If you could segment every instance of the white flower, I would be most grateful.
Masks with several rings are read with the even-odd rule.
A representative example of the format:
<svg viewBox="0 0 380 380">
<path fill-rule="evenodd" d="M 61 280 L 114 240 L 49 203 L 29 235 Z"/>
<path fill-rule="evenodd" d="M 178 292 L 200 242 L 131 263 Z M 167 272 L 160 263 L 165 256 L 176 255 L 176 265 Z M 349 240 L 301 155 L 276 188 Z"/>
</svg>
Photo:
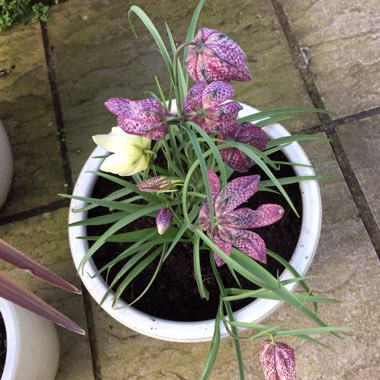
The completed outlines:
<svg viewBox="0 0 380 380">
<path fill-rule="evenodd" d="M 106 135 L 96 135 L 92 137 L 95 143 L 102 148 L 112 153 L 113 153 L 104 160 L 100 168 L 101 170 L 122 176 L 129 176 L 140 172 L 146 169 L 149 164 L 149 154 L 145 153 L 145 150 L 149 150 L 151 145 L 151 139 L 139 136 L 127 134 L 119 127 L 113 127 L 110 133 Z"/>
</svg>

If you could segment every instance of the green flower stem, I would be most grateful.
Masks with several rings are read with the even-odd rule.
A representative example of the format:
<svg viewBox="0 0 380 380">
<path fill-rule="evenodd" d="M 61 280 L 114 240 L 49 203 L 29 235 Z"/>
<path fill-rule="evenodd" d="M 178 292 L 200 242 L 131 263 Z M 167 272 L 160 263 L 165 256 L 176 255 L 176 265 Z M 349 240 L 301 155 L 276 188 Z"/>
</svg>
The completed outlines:
<svg viewBox="0 0 380 380">
<path fill-rule="evenodd" d="M 174 160 L 176 163 L 179 169 L 183 174 L 184 172 L 184 171 L 182 163 L 179 156 L 178 146 L 177 145 L 176 140 L 173 129 L 173 126 L 169 126 L 169 135 L 171 150 L 173 154 Z"/>
<path fill-rule="evenodd" d="M 182 99 L 181 92 L 179 88 L 179 75 L 178 65 L 180 65 L 179 54 L 186 46 L 192 45 L 196 45 L 195 43 L 191 42 L 187 42 L 185 43 L 180 45 L 177 49 L 173 59 L 173 63 L 172 67 L 173 71 L 174 87 L 175 94 L 177 106 L 177 112 L 180 117 L 182 117 L 182 103 L 184 99 Z M 183 96 L 185 95 L 184 93 Z"/>
<path fill-rule="evenodd" d="M 239 369 L 239 374 L 240 380 L 244 380 L 245 378 L 243 358 L 240 343 L 238 339 L 233 338 L 234 345 Z M 213 273 L 217 282 L 220 292 L 220 296 L 223 297 L 227 296 L 227 292 L 219 275 L 218 269 L 217 269 L 214 257 L 213 252 L 210 252 L 210 262 L 212 267 Z M 223 301 L 223 303 L 227 313 L 229 321 L 234 321 L 234 317 L 230 303 L 229 301 Z M 237 330 L 235 326 L 230 326 L 232 334 L 237 335 Z"/>
<path fill-rule="evenodd" d="M 173 170 L 179 178 L 184 179 L 184 174 L 177 168 L 176 164 L 172 161 L 170 151 L 171 153 L 171 150 L 166 140 L 164 139 L 160 141 L 162 141 L 163 149 L 164 147 L 163 152 L 168 163 L 169 174 L 172 169 Z M 170 174 L 172 176 L 173 173 Z"/>
</svg>

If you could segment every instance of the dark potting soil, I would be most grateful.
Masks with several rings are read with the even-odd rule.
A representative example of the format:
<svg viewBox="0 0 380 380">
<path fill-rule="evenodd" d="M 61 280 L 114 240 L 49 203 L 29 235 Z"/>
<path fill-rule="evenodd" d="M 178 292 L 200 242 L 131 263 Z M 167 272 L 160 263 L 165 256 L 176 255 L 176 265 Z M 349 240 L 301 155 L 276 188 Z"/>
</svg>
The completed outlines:
<svg viewBox="0 0 380 380">
<path fill-rule="evenodd" d="M 178 244 L 164 263 L 153 284 L 148 291 L 139 301 L 135 303 L 134 307 L 154 317 L 182 321 L 194 321 L 211 319 L 215 317 L 219 302 L 219 290 L 214 278 L 209 258 L 209 251 L 201 251 L 201 268 L 205 285 L 210 295 L 209 301 L 200 298 L 193 270 L 193 253 L 191 244 Z M 280 204 L 285 210 L 283 218 L 273 225 L 253 230 L 262 237 L 266 244 L 267 248 L 277 253 L 287 260 L 291 258 L 297 243 L 301 227 L 301 219 L 295 215 L 281 195 L 270 192 L 259 191 L 240 207 L 248 207 L 255 209 L 262 204 L 269 203 Z M 158 263 L 158 258 L 149 265 L 132 283 L 122 294 L 122 299 L 129 303 L 139 296 L 149 282 L 154 273 Z M 98 250 L 93 257 L 96 267 L 100 268 L 128 247 L 127 243 L 107 243 Z M 118 189 L 119 185 L 102 178 L 98 178 L 92 196 L 96 198 L 101 198 Z M 298 184 L 287 185 L 285 189 L 300 215 L 302 211 L 301 195 Z M 125 232 L 150 227 L 156 225 L 154 219 L 145 217 L 138 220 L 119 232 Z M 239 287 L 226 265 L 219 267 L 219 272 L 225 287 L 235 288 Z M 278 262 L 268 256 L 267 262 L 264 266 L 272 275 L 278 276 L 284 269 Z M 279 171 L 275 173 L 277 178 L 295 176 L 294 170 L 288 165 L 282 165 Z M 88 235 L 102 235 L 109 226 L 88 226 Z M 107 283 L 111 283 L 115 276 L 125 263 L 121 261 L 110 271 Z M 239 275 L 237 275 L 243 289 L 256 289 L 255 285 Z M 260 174 L 263 181 L 268 178 L 256 164 L 249 172 L 242 175 Z M 252 299 L 231 302 L 233 310 L 237 310 L 250 303 Z M 103 208 L 99 207 L 89 211 L 89 217 L 100 216 L 108 211 Z M 270 157 L 277 161 L 287 161 L 285 157 L 280 151 Z M 240 175 L 234 174 L 230 180 Z"/>
<path fill-rule="evenodd" d="M 1 313 L 0 314 L 0 378 L 2 376 L 5 364 L 6 356 L 6 333 L 5 326 Z"/>
</svg>

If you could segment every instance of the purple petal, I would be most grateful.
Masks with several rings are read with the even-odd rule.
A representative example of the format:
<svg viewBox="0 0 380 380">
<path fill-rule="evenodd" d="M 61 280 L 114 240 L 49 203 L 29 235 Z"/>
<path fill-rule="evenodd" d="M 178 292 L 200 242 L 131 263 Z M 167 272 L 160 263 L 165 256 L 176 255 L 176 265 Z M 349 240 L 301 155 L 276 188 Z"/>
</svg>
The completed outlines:
<svg viewBox="0 0 380 380">
<path fill-rule="evenodd" d="M 241 208 L 234 210 L 222 215 L 219 220 L 220 224 L 227 227 L 240 229 L 257 228 L 267 226 L 276 222 L 281 219 L 284 213 L 284 209 L 279 205 L 269 204 L 265 204 L 260 206 L 257 210 L 253 210 L 249 208 Z"/>
<path fill-rule="evenodd" d="M 188 57 L 186 61 L 186 68 L 190 76 L 197 82 L 212 82 L 220 80 L 224 81 L 235 80 L 249 80 L 251 77 L 246 62 L 246 57 L 239 45 L 227 36 L 215 30 L 206 28 L 201 28 L 193 41 L 197 45 L 196 47 L 190 46 L 188 49 Z"/>
<path fill-rule="evenodd" d="M 164 122 L 155 122 L 151 123 L 144 121 L 133 120 L 127 117 L 123 116 L 119 116 L 117 120 L 118 121 L 118 125 L 124 132 L 135 135 L 140 136 L 146 137 L 155 140 L 161 140 L 166 134 L 168 130 L 168 125 Z"/>
<path fill-rule="evenodd" d="M 242 123 L 241 125 L 233 124 L 224 128 L 218 136 L 218 138 L 229 141 L 243 142 L 255 147 L 260 150 L 264 150 L 268 141 L 268 136 L 262 129 L 250 123 Z M 235 170 L 242 173 L 247 172 L 254 163 L 254 161 L 245 154 L 236 148 L 228 148 L 220 151 L 223 161 Z"/>
<path fill-rule="evenodd" d="M 234 241 L 233 246 L 234 246 L 252 258 L 265 264 L 267 260 L 266 259 L 266 248 L 265 243 L 261 237 L 257 234 L 251 231 L 245 230 L 239 230 L 245 232 L 241 237 Z"/>
<path fill-rule="evenodd" d="M 173 215 L 173 214 L 170 208 L 163 208 L 158 211 L 156 218 L 156 223 L 158 231 L 160 235 L 164 234 L 170 227 L 172 223 Z"/>
<path fill-rule="evenodd" d="M 232 246 L 231 244 L 225 241 L 221 238 L 217 232 L 215 232 L 212 238 L 212 241 L 225 253 L 229 256 L 231 252 Z M 217 265 L 218 266 L 220 266 L 224 264 L 224 260 L 215 252 L 214 253 L 214 258 Z"/>
<path fill-rule="evenodd" d="M 125 116 L 133 120 L 135 119 L 141 121 L 152 122 L 157 121 L 161 121 L 166 114 L 168 113 L 163 107 L 159 100 L 155 98 L 150 98 L 142 100 L 130 100 L 126 98 L 110 98 L 105 104 L 108 109 L 113 113 L 119 116 Z"/>
<path fill-rule="evenodd" d="M 227 213 L 233 210 L 247 200 L 258 190 L 258 186 L 260 178 L 260 175 L 253 175 L 247 176 L 240 177 L 229 182 L 224 193 L 223 199 L 219 199 L 224 202 L 223 213 Z"/>
<path fill-rule="evenodd" d="M 245 154 L 236 148 L 228 148 L 220 150 L 220 154 L 224 162 L 237 172 L 242 173 L 246 173 L 253 164 L 253 160 L 251 159 Z M 217 138 L 222 138 L 219 134 Z"/>
<path fill-rule="evenodd" d="M 205 114 L 205 121 L 206 127 L 204 127 L 205 131 L 207 128 L 210 131 L 220 131 L 229 126 L 235 123 L 239 112 L 243 108 L 238 102 L 232 101 L 231 102 L 208 108 Z"/>
<path fill-rule="evenodd" d="M 261 344 L 259 356 L 260 361 L 264 374 L 265 380 L 296 380 L 296 368 L 294 350 L 290 346 L 279 342 L 274 344 L 268 339 Z"/>
<path fill-rule="evenodd" d="M 266 149 L 266 145 L 269 139 L 268 135 L 267 135 L 263 129 L 254 125 L 250 123 L 242 123 L 236 128 L 235 141 L 242 142 L 253 146 L 262 151 Z"/>
<path fill-rule="evenodd" d="M 220 183 L 219 178 L 215 172 L 209 169 L 208 172 L 208 178 L 212 195 L 215 196 L 219 193 L 220 189 Z"/>
<path fill-rule="evenodd" d="M 230 83 L 221 81 L 217 81 L 210 84 L 204 88 L 202 95 L 202 104 L 204 109 L 218 105 L 229 99 L 233 96 L 234 91 L 233 87 Z"/>
<path fill-rule="evenodd" d="M 185 113 L 189 113 L 196 112 L 197 110 L 202 108 L 202 96 L 203 92 L 207 85 L 206 83 L 196 83 L 196 84 L 192 86 L 187 95 L 185 98 L 183 108 Z"/>
<path fill-rule="evenodd" d="M 206 42 L 208 38 L 210 38 L 211 35 L 216 34 L 220 34 L 216 30 L 204 27 L 201 27 L 197 34 L 195 38 L 195 42 L 196 41 Z M 198 41 L 197 39 L 198 36 Z"/>
</svg>

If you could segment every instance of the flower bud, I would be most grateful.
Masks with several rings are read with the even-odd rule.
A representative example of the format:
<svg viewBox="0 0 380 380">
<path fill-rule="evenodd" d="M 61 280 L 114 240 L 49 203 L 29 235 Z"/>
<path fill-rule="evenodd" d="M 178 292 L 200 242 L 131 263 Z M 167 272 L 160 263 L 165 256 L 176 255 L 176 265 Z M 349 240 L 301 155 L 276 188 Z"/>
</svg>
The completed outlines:
<svg viewBox="0 0 380 380">
<path fill-rule="evenodd" d="M 164 208 L 158 211 L 156 218 L 156 223 L 158 231 L 160 235 L 164 234 L 170 227 L 172 223 L 173 216 L 172 212 L 170 208 Z"/>
<path fill-rule="evenodd" d="M 137 185 L 137 186 L 141 191 L 154 193 L 163 190 L 167 190 L 171 188 L 172 184 L 171 180 L 166 179 L 164 176 L 157 176 L 146 179 L 138 184 Z"/>
<path fill-rule="evenodd" d="M 277 342 L 273 342 L 268 339 L 261 344 L 259 356 L 265 379 L 268 380 L 296 380 L 296 371 L 294 350 L 289 346 L 283 343 Z"/>
</svg>

